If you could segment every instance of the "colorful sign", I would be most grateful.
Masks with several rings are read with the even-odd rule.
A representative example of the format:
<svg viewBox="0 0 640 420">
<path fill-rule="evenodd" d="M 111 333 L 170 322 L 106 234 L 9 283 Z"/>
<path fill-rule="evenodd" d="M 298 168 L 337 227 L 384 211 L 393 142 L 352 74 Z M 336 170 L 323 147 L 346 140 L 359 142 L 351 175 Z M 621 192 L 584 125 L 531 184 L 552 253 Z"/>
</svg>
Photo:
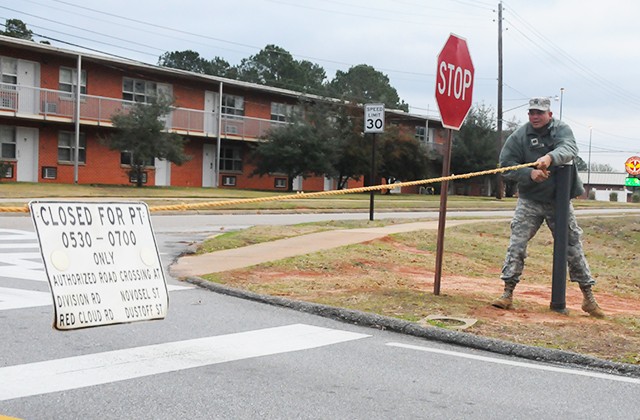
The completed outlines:
<svg viewBox="0 0 640 420">
<path fill-rule="evenodd" d="M 474 68 L 466 40 L 455 35 L 451 34 L 437 58 L 436 89 L 435 95 L 441 116 L 443 127 L 455 130 L 459 130 L 471 107 L 474 78 Z"/>
<path fill-rule="evenodd" d="M 634 176 L 640 175 L 640 157 L 638 156 L 633 156 L 629 158 L 628 158 L 626 162 L 625 163 L 625 167 L 626 171 L 629 175 Z"/>
<path fill-rule="evenodd" d="M 625 180 L 625 186 L 630 187 L 640 187 L 640 180 L 639 178 L 631 177 L 627 177 Z"/>
</svg>

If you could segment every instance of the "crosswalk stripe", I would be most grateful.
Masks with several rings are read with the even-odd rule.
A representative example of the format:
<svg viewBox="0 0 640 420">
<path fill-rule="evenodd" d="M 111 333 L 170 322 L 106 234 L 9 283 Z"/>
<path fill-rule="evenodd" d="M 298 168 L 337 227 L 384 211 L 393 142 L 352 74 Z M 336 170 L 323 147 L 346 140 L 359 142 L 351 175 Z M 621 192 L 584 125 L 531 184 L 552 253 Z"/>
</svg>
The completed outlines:
<svg viewBox="0 0 640 420">
<path fill-rule="evenodd" d="M 40 282 L 47 282 L 47 280 L 36 234 L 32 232 L 7 229 L 0 229 L 0 243 L 0 249 L 8 249 L 15 250 L 19 252 L 0 253 L 0 279 L 26 280 Z M 0 287 L 0 310 L 15 309 L 52 305 L 51 294 L 42 292 Z M 195 288 L 192 286 L 167 285 L 168 291 L 188 290 Z M 38 251 L 26 251 L 31 248 Z"/>
<path fill-rule="evenodd" d="M 43 306 L 48 306 L 53 304 L 53 299 L 51 293 L 13 288 L 0 287 L 0 311 L 15 309 L 20 309 Z M 167 285 L 167 291 L 173 291 L 189 290 L 195 288 L 192 286 Z"/>
<path fill-rule="evenodd" d="M 52 305 L 52 297 L 51 293 L 19 289 L 0 287 L 0 311 L 4 310 L 25 308 Z"/>
<path fill-rule="evenodd" d="M 21 266 L 15 265 L 9 266 L 0 266 L 0 278 L 9 278 L 34 281 L 45 282 L 47 281 L 43 265 L 41 269 L 35 269 L 25 268 Z"/>
<path fill-rule="evenodd" d="M 0 243 L 0 249 L 39 249 L 39 245 L 38 243 L 28 242 L 23 243 L 17 242 L 13 242 L 15 243 Z"/>
<path fill-rule="evenodd" d="M 0 368 L 0 401 L 80 388 L 164 373 L 246 359 L 316 348 L 369 337 L 368 335 L 302 324 L 291 325 L 211 337 L 139 347 Z"/>
</svg>

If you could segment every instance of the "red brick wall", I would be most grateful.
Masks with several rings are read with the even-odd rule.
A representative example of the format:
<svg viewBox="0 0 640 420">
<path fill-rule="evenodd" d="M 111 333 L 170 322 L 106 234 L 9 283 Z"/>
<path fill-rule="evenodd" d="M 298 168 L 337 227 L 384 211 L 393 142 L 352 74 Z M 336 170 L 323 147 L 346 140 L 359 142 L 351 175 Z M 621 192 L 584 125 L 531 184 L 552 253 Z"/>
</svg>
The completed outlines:
<svg viewBox="0 0 640 420">
<path fill-rule="evenodd" d="M 214 82 L 209 83 L 203 80 L 191 80 L 170 74 L 162 75 L 144 68 L 133 69 L 116 63 L 112 66 L 93 62 L 83 58 L 82 67 L 87 73 L 87 91 L 88 95 L 122 99 L 122 77 L 127 77 L 171 84 L 177 107 L 204 110 L 205 90 L 218 92 L 218 85 Z M 129 184 L 128 169 L 120 164 L 120 152 L 111 150 L 100 142 L 100 138 L 108 134 L 111 128 L 82 125 L 81 130 L 86 136 L 86 163 L 79 166 L 79 182 L 83 184 Z M 38 174 L 40 182 L 74 183 L 74 164 L 59 164 L 57 160 L 58 131 L 74 131 L 74 124 L 48 121 L 34 123 L 27 120 L 5 117 L 0 123 L 17 126 L 33 126 L 39 128 L 39 151 Z M 45 52 L 31 52 L 13 48 L 2 47 L 1 55 L 40 63 L 40 87 L 55 90 L 59 89 L 59 67 L 77 68 L 76 57 L 61 57 Z M 181 166 L 171 165 L 171 184 L 177 186 L 201 187 L 202 183 L 202 143 L 216 141 L 212 139 L 193 137 L 184 150 L 193 157 Z M 226 86 L 225 93 L 244 96 L 245 116 L 270 120 L 272 101 L 296 104 L 296 98 L 281 98 L 270 93 L 238 87 Z M 220 173 L 220 182 L 223 175 L 236 176 L 236 188 L 275 190 L 275 179 L 283 176 L 249 176 L 255 167 L 248 161 L 249 147 L 243 144 L 244 167 L 242 173 Z M 324 191 L 324 177 L 311 177 L 303 180 L 302 188 L 306 191 Z M 43 180 L 41 170 L 43 166 L 57 167 L 58 173 L 56 180 Z M 415 131 L 415 123 L 403 121 L 399 125 L 410 135 Z M 444 130 L 436 130 L 435 143 L 444 142 Z M 154 185 L 155 170 L 151 169 L 147 172 L 148 185 Z M 363 185 L 363 178 L 358 182 L 352 180 L 348 183 L 351 188 Z M 60 101 L 60 104 L 70 105 L 70 101 Z"/>
<path fill-rule="evenodd" d="M 202 169 L 203 159 L 202 146 L 203 142 L 199 139 L 193 138 L 185 145 L 185 153 L 191 157 L 191 159 L 179 166 L 171 163 L 171 186 L 194 187 L 202 187 Z"/>
</svg>

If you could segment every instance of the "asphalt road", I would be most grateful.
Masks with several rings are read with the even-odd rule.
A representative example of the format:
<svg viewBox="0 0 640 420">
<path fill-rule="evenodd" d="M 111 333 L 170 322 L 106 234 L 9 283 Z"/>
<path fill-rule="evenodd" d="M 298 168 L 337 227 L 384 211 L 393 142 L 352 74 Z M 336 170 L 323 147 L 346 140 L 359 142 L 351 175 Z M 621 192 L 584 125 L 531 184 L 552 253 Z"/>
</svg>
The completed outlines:
<svg viewBox="0 0 640 420">
<path fill-rule="evenodd" d="M 0 218 L 0 415 L 29 419 L 67 419 L 264 418 L 276 419 L 500 418 L 540 419 L 561 417 L 580 418 L 640 419 L 640 379 L 601 372 L 529 361 L 441 343 L 407 335 L 345 323 L 299 311 L 219 294 L 168 278 L 170 303 L 167 319 L 61 332 L 52 329 L 53 308 L 30 218 L 9 216 Z M 321 215 L 153 216 L 153 222 L 164 267 L 194 241 L 199 241 L 213 232 L 241 228 L 253 224 L 285 224 L 329 218 L 367 218 L 369 214 Z M 430 216 L 402 213 L 406 217 L 438 217 Z M 10 301 L 23 307 L 8 308 Z"/>
</svg>

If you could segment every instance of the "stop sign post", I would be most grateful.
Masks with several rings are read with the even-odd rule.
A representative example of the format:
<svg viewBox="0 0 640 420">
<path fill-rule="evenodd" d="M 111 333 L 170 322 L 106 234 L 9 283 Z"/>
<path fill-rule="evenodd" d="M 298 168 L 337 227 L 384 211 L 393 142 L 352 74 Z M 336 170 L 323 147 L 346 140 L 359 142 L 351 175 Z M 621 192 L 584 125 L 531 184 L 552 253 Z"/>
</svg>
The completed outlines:
<svg viewBox="0 0 640 420">
<path fill-rule="evenodd" d="M 467 45 L 466 40 L 451 33 L 438 56 L 437 61 L 436 86 L 435 95 L 440 113 L 443 126 L 449 129 L 444 151 L 442 177 L 449 177 L 452 140 L 452 130 L 459 130 L 471 107 L 474 79 L 474 69 Z M 436 262 L 434 282 L 434 294 L 439 296 L 441 278 L 445 228 L 448 181 L 442 181 L 438 230 Z"/>
</svg>

